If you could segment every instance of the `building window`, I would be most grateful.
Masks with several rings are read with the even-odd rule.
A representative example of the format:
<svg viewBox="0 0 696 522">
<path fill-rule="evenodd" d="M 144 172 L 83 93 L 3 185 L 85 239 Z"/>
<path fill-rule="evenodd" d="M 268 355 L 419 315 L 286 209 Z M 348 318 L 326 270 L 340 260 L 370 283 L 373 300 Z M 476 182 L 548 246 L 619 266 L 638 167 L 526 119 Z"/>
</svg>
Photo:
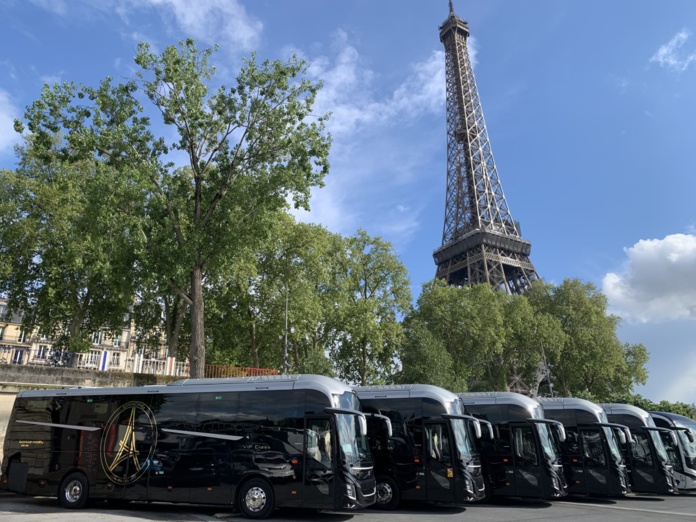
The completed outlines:
<svg viewBox="0 0 696 522">
<path fill-rule="evenodd" d="M 12 358 L 12 363 L 18 365 L 19 365 L 23 364 L 24 360 L 24 350 L 22 349 L 15 349 Z"/>
<path fill-rule="evenodd" d="M 114 347 L 120 347 L 121 345 L 122 334 L 120 334 L 114 337 L 112 343 Z"/>
<path fill-rule="evenodd" d="M 122 355 L 118 352 L 113 352 L 111 353 L 110 362 L 110 366 L 120 366 L 120 355 Z"/>
<path fill-rule="evenodd" d="M 5 317 L 7 310 L 7 308 L 5 304 L 0 304 L 0 320 L 3 320 Z"/>
<path fill-rule="evenodd" d="M 100 351 L 90 351 L 89 354 L 87 362 L 88 365 L 93 367 L 97 367 L 99 364 L 100 357 L 101 353 Z"/>
<path fill-rule="evenodd" d="M 44 360 L 47 358 L 49 351 L 49 346 L 47 345 L 39 345 L 38 349 L 36 350 L 34 358 L 36 359 L 40 359 Z"/>
<path fill-rule="evenodd" d="M 102 344 L 103 332 L 99 331 L 92 333 L 92 344 L 98 345 Z"/>
<path fill-rule="evenodd" d="M 26 333 L 23 328 L 19 330 L 18 339 L 17 337 L 17 342 L 22 343 L 24 343 L 26 338 Z"/>
<path fill-rule="evenodd" d="M 0 326 L 0 340 L 3 340 L 5 328 L 4 326 Z"/>
</svg>

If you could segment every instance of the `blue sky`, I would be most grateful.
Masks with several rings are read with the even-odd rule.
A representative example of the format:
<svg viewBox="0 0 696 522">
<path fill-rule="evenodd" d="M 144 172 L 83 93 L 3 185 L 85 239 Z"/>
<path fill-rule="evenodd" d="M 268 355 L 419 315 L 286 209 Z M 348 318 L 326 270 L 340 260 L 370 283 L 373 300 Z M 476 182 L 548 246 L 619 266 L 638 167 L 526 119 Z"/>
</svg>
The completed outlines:
<svg viewBox="0 0 696 522">
<path fill-rule="evenodd" d="M 612 311 L 624 318 L 619 333 L 623 341 L 646 344 L 651 355 L 648 384 L 636 390 L 650 398 L 696 402 L 696 219 L 693 202 L 696 189 L 696 1 L 581 0 L 519 2 L 511 0 L 454 0 L 455 12 L 469 22 L 471 52 L 492 148 L 511 214 L 521 223 L 523 236 L 533 244 L 531 258 L 541 277 L 556 284 L 573 277 L 596 284 L 609 297 Z M 70 80 L 95 86 L 106 75 L 125 80 L 133 77 L 136 43 L 147 40 L 157 51 L 190 35 L 202 46 L 221 45 L 215 60 L 221 80 L 229 85 L 243 58 L 255 50 L 260 58 L 284 58 L 295 52 L 310 63 L 310 75 L 325 82 L 316 109 L 334 113 L 328 128 L 332 132 L 331 172 L 323 189 L 314 192 L 311 214 L 299 216 L 347 235 L 360 228 L 391 241 L 410 273 L 414 296 L 419 295 L 421 284 L 434 276 L 433 250 L 440 246 L 444 213 L 445 155 L 444 55 L 437 30 L 448 14 L 447 0 L 101 0 L 4 0 L 0 8 L 0 168 L 14 167 L 12 121 L 37 97 L 43 84 Z"/>
</svg>

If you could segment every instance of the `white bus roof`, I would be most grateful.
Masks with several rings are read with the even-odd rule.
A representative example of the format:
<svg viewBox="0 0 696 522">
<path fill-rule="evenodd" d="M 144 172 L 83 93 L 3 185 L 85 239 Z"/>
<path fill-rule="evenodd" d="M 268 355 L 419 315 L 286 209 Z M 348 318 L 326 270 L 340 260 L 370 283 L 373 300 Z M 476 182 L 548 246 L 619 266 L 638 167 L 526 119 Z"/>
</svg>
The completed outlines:
<svg viewBox="0 0 696 522">
<path fill-rule="evenodd" d="M 424 384 L 407 384 L 403 385 L 385 385 L 357 386 L 353 387 L 360 399 L 385 398 L 431 398 L 443 402 L 453 402 L 457 400 L 457 395 L 443 388 L 437 386 Z"/>
<path fill-rule="evenodd" d="M 605 412 L 601 406 L 593 402 L 579 398 L 562 398 L 556 397 L 552 398 L 544 397 L 539 397 L 537 400 L 545 410 L 580 410 L 588 412 L 599 418 L 600 417 L 604 416 Z"/>
<path fill-rule="evenodd" d="M 645 410 L 635 406 L 627 404 L 611 403 L 603 403 L 599 405 L 604 409 L 608 416 L 617 415 L 629 416 L 640 422 L 643 426 L 654 427 L 655 423 L 649 413 Z M 622 424 L 628 424 L 625 422 L 619 422 Z"/>
<path fill-rule="evenodd" d="M 100 395 L 154 394 L 172 393 L 195 393 L 237 391 L 270 390 L 289 390 L 312 389 L 320 391 L 329 396 L 353 391 L 347 384 L 332 378 L 320 375 L 308 374 L 297 375 L 280 375 L 248 377 L 201 379 L 185 379 L 166 385 L 153 385 L 129 387 L 107 388 L 73 388 L 53 390 L 26 390 L 18 393 L 17 397 L 91 396 Z"/>
</svg>

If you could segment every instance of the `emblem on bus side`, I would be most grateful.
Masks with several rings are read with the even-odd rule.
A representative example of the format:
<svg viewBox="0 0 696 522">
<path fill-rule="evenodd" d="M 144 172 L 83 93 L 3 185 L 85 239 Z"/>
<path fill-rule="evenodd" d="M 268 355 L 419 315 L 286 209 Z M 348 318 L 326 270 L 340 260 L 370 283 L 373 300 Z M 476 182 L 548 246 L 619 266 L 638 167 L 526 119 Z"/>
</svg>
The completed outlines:
<svg viewBox="0 0 696 522">
<path fill-rule="evenodd" d="M 135 482 L 147 471 L 153 457 L 157 441 L 157 427 L 153 413 L 145 403 L 138 401 L 131 401 L 121 406 L 112 414 L 103 430 L 100 447 L 100 455 L 102 467 L 108 478 L 118 484 L 126 485 Z"/>
</svg>

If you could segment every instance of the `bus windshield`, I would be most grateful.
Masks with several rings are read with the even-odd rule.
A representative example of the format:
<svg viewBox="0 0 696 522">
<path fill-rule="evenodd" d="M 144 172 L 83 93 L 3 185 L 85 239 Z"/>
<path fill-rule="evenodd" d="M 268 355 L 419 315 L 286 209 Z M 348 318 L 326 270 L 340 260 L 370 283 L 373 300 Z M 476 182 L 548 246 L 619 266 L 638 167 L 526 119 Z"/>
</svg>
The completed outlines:
<svg viewBox="0 0 696 522">
<path fill-rule="evenodd" d="M 620 463 L 622 462 L 623 458 L 613 429 L 606 426 L 602 428 L 605 434 L 609 447 L 611 456 L 615 462 Z"/>
<path fill-rule="evenodd" d="M 454 418 L 450 420 L 460 458 L 468 460 L 475 454 L 474 449 L 472 444 L 471 433 L 468 429 L 467 420 Z"/>
<path fill-rule="evenodd" d="M 336 414 L 339 440 L 338 442 L 344 457 L 348 463 L 353 463 L 370 460 L 368 441 L 367 437 L 362 435 L 357 415 L 347 414 Z"/>
<path fill-rule="evenodd" d="M 648 430 L 658 455 L 658 458 L 664 463 L 669 463 L 669 458 L 666 449 L 658 432 L 654 430 Z"/>
<path fill-rule="evenodd" d="M 337 407 L 339 408 L 355 410 L 360 411 L 361 409 L 359 400 L 356 393 L 353 391 L 348 391 L 340 395 L 337 394 L 333 395 L 338 398 L 338 402 Z"/>
<path fill-rule="evenodd" d="M 557 450 L 556 444 L 548 425 L 545 423 L 535 423 L 538 431 L 544 455 L 548 460 L 552 460 L 554 461 L 558 459 L 559 452 Z"/>
<path fill-rule="evenodd" d="M 687 466 L 692 469 L 696 469 L 696 429 L 691 426 L 682 426 L 678 424 L 677 426 L 681 428 L 677 431 L 682 449 L 683 449 L 686 460 Z M 693 440 L 690 441 L 688 436 L 684 429 L 689 430 Z"/>
</svg>

